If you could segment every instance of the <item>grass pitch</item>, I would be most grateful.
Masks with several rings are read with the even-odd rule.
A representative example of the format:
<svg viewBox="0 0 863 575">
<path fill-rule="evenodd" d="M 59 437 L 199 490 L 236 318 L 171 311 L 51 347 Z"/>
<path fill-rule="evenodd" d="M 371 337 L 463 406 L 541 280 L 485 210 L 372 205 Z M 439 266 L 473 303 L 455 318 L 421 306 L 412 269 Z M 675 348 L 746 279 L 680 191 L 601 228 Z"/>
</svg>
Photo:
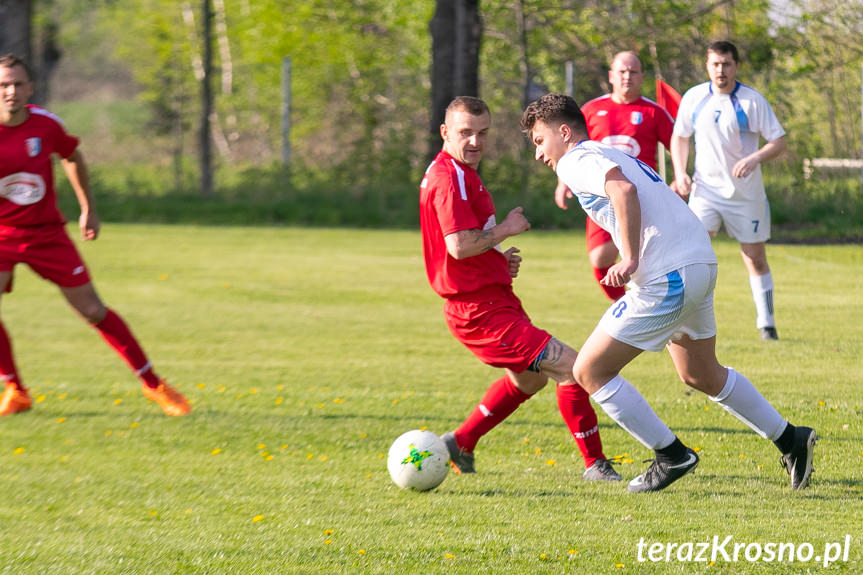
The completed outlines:
<svg viewBox="0 0 863 575">
<path fill-rule="evenodd" d="M 5 489 L 0 514 L 0 569 L 10 573 L 268 573 L 785 573 L 863 570 L 863 279 L 861 246 L 770 246 L 780 342 L 765 344 L 759 341 L 746 275 L 734 243 L 716 242 L 721 272 L 716 294 L 720 360 L 747 375 L 784 416 L 820 432 L 811 487 L 792 494 L 773 446 L 677 380 L 667 354 L 643 354 L 625 372 L 684 442 L 701 450 L 697 471 L 660 494 L 631 495 L 620 485 L 582 483 L 582 464 L 557 410 L 553 389 L 543 390 L 479 443 L 476 476 L 449 476 L 435 492 L 416 493 L 399 490 L 389 481 L 384 458 L 391 441 L 408 429 L 426 427 L 440 434 L 458 425 L 499 372 L 482 365 L 450 337 L 442 319 L 441 301 L 426 284 L 417 232 L 108 225 L 99 241 L 81 246 L 100 295 L 131 324 L 157 368 L 193 402 L 192 416 L 172 419 L 141 397 L 137 381 L 100 338 L 68 309 L 55 289 L 23 268 L 16 273 L 15 291 L 3 298 L 3 319 L 15 345 L 19 368 L 36 401 L 31 412 L 0 419 L 0 473 Z M 515 288 L 535 322 L 575 347 L 580 346 L 607 305 L 589 273 L 582 234 L 531 232 L 514 240 L 525 259 Z M 618 457 L 625 481 L 641 472 L 650 453 L 598 411 L 606 454 Z M 747 560 L 773 543 L 795 545 L 794 560 Z M 697 562 L 698 545 L 730 538 L 724 552 Z M 833 543 L 848 553 L 825 568 L 823 556 Z M 656 562 L 648 556 L 649 545 L 664 544 Z M 689 562 L 680 550 L 686 543 L 693 549 Z M 733 561 L 733 544 L 747 544 Z"/>
</svg>

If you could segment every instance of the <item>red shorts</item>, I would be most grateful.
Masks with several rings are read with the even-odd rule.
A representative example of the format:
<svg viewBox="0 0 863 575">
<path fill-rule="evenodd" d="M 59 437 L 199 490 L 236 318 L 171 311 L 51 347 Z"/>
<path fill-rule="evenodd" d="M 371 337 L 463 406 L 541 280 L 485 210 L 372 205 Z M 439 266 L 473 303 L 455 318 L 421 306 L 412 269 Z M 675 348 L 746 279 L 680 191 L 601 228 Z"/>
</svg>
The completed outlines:
<svg viewBox="0 0 863 575">
<path fill-rule="evenodd" d="M 87 284 L 91 281 L 86 267 L 75 246 L 69 237 L 61 223 L 27 228 L 0 228 L 0 272 L 11 272 L 18 263 L 26 264 L 42 277 L 63 288 L 76 287 Z M 12 278 L 5 287 L 6 293 L 12 290 Z"/>
<path fill-rule="evenodd" d="M 491 286 L 462 298 L 448 299 L 445 304 L 444 311 L 447 324 L 454 336 L 479 358 L 484 363 L 494 367 L 507 368 L 517 373 L 527 371 L 543 351 L 551 338 L 549 333 L 534 326 L 510 286 Z"/>
<path fill-rule="evenodd" d="M 592 220 L 591 218 L 587 217 L 586 220 L 586 230 L 587 250 L 592 251 L 593 249 L 602 245 L 613 241 L 611 235 Z"/>
</svg>

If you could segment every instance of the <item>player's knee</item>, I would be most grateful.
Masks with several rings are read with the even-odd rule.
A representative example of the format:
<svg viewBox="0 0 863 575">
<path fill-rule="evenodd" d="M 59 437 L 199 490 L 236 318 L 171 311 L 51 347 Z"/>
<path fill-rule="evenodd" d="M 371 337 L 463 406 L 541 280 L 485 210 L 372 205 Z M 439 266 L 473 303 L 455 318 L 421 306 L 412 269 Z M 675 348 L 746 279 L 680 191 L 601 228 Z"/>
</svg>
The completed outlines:
<svg viewBox="0 0 863 575">
<path fill-rule="evenodd" d="M 95 325 L 104 320 L 107 314 L 107 308 L 98 300 L 94 302 L 87 302 L 76 306 L 76 309 L 81 316 L 91 324 Z"/>
</svg>

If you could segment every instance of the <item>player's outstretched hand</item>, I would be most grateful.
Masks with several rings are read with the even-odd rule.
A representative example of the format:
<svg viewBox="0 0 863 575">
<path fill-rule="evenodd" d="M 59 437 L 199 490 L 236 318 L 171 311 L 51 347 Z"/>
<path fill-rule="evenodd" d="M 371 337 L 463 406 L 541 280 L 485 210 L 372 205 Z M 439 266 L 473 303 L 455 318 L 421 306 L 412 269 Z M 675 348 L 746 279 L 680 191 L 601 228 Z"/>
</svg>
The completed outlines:
<svg viewBox="0 0 863 575">
<path fill-rule="evenodd" d="M 503 253 L 507 259 L 509 264 L 509 271 L 511 278 L 517 278 L 520 268 L 520 264 L 522 260 L 521 256 L 517 255 L 520 251 L 517 247 L 511 247 Z"/>
<path fill-rule="evenodd" d="M 557 186 L 555 190 L 555 202 L 558 207 L 564 210 L 568 210 L 567 200 L 574 197 L 571 190 L 562 180 L 558 180 Z"/>
<path fill-rule="evenodd" d="M 508 231 L 507 235 L 508 237 L 520 234 L 530 229 L 530 223 L 524 215 L 523 212 L 523 208 L 520 206 L 511 210 L 501 224 Z"/>
<path fill-rule="evenodd" d="M 100 222 L 97 214 L 93 212 L 85 212 L 87 213 L 82 213 L 79 219 L 79 227 L 81 231 L 82 240 L 87 241 L 97 239 L 100 229 Z"/>
<path fill-rule="evenodd" d="M 676 177 L 669 186 L 673 191 L 685 201 L 687 201 L 691 191 L 691 177 L 687 174 L 683 174 L 683 175 Z"/>
</svg>

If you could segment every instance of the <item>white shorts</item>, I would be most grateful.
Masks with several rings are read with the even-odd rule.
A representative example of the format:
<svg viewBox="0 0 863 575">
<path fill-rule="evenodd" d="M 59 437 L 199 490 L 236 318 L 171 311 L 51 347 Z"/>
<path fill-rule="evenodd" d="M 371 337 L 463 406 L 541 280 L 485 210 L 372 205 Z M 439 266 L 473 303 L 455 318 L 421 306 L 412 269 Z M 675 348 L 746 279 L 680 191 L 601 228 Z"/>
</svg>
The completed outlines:
<svg viewBox="0 0 863 575">
<path fill-rule="evenodd" d="M 703 194 L 693 193 L 689 200 L 689 207 L 704 225 L 708 232 L 712 235 L 719 231 L 723 224 L 728 235 L 742 243 L 763 243 L 770 239 L 770 232 L 771 224 L 769 203 L 767 197 L 752 200 L 736 198 L 728 199 L 712 194 Z"/>
<path fill-rule="evenodd" d="M 669 341 L 680 339 L 684 334 L 695 340 L 710 338 L 717 333 L 713 305 L 713 295 L 718 269 L 716 264 L 692 264 L 670 273 L 645 286 L 636 286 L 627 291 L 625 295 L 609 307 L 599 322 L 599 327 L 614 339 L 646 351 L 661 351 Z"/>
</svg>

